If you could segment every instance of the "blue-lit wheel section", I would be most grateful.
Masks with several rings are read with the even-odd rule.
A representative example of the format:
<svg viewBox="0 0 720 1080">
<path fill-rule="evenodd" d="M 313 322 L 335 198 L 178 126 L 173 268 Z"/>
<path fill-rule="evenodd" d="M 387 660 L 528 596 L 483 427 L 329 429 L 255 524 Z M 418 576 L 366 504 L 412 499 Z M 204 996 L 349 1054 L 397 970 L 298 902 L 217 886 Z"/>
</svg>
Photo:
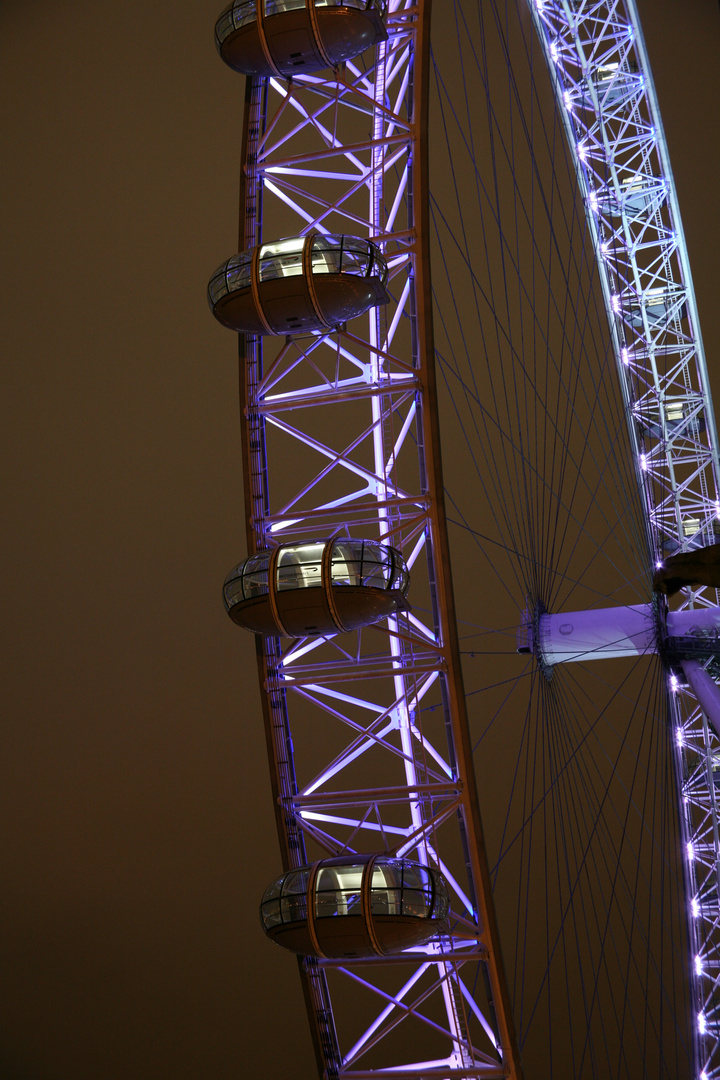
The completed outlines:
<svg viewBox="0 0 720 1080">
<path fill-rule="evenodd" d="M 467 627 L 465 674 L 504 958 L 526 1077 L 718 1077 L 718 805 L 714 778 L 719 756 L 720 710 L 716 591 L 711 550 L 718 541 L 718 443 L 690 271 L 655 93 L 634 2 L 533 0 L 525 6 L 492 2 L 470 17 L 463 3 L 452 4 L 458 31 L 434 36 L 437 130 L 431 162 L 431 219 L 435 240 L 436 346 L 446 392 L 445 415 L 466 444 L 445 463 L 455 565 L 466 564 L 475 550 L 482 590 L 459 595 L 458 614 Z M 453 61 L 464 69 L 461 89 L 450 76 Z M 666 601 L 663 574 L 680 590 Z M 487 103 L 481 116 L 468 105 L 480 98 Z"/>
<path fill-rule="evenodd" d="M 653 85 L 633 0 L 455 0 L 434 10 L 430 51 L 430 3 L 262 3 L 226 8 L 215 31 L 222 58 L 249 78 L 243 138 L 239 251 L 210 280 L 209 306 L 239 340 L 247 557 L 226 578 L 223 597 L 231 619 L 257 634 L 258 672 L 284 875 L 269 887 L 260 906 L 263 925 L 272 938 L 297 955 L 320 1078 L 407 1078 L 720 1079 L 718 840 L 720 698 L 715 585 L 681 561 L 720 537 L 717 438 L 690 274 Z M 342 26 L 355 42 L 336 46 Z"/>
</svg>

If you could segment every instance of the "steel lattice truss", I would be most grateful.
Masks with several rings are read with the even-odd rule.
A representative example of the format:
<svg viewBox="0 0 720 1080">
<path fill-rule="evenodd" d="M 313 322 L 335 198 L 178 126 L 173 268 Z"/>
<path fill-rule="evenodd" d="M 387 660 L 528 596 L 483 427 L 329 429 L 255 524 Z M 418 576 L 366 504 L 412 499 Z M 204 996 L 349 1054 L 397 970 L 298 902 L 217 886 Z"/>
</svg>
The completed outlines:
<svg viewBox="0 0 720 1080">
<path fill-rule="evenodd" d="M 720 513 L 717 436 L 686 248 L 659 114 L 634 0 L 530 0 L 531 10 L 553 78 L 593 235 L 652 548 L 658 563 L 668 554 L 717 542 Z M 701 1080 L 720 1076 L 720 952 L 718 802 L 713 777 L 720 746 L 691 691 L 676 674 L 669 679 L 672 712 L 676 726 L 678 788 L 686 833 L 691 940 L 694 948 L 692 977 L 697 1011 L 698 1071 Z M 717 600 L 711 589 L 687 593 L 682 606 L 713 606 Z"/>
<path fill-rule="evenodd" d="M 520 1075 L 500 964 L 465 716 L 449 574 L 437 432 L 426 241 L 426 163 L 422 144 L 426 130 L 427 16 L 420 4 L 391 3 L 387 42 L 377 47 L 372 64 L 348 63 L 332 73 L 248 81 L 241 209 L 241 248 L 310 231 L 364 235 L 378 242 L 389 260 L 391 303 L 335 332 L 283 339 L 240 336 L 248 547 L 252 552 L 292 541 L 342 535 L 380 539 L 401 549 L 412 574 L 411 611 L 354 634 L 294 640 L 258 638 L 258 657 L 278 824 L 286 867 L 298 867 L 316 857 L 382 850 L 440 868 L 451 888 L 451 932 L 423 948 L 384 959 L 342 962 L 305 958 L 300 963 L 319 1065 L 327 1077 L 495 1077 Z"/>
</svg>

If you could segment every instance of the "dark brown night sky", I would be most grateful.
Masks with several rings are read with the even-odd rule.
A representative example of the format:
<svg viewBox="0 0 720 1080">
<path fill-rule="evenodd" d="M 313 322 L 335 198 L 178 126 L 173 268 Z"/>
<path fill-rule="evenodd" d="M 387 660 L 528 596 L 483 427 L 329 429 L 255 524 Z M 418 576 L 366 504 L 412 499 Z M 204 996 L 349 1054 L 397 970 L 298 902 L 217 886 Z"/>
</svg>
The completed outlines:
<svg viewBox="0 0 720 1080">
<path fill-rule="evenodd" d="M 279 867 L 251 640 L 230 624 L 222 609 L 219 589 L 226 572 L 244 553 L 235 340 L 210 317 L 205 298 L 206 279 L 235 248 L 242 84 L 215 56 L 211 35 L 217 6 L 198 0 L 172 3 L 3 0 L 0 13 L 4 203 L 2 364 L 5 450 L 3 509 L 4 623 L 3 947 L 1 1080 L 192 1080 L 315 1075 L 294 959 L 265 942 L 257 919 L 258 896 Z M 720 58 L 720 21 L 716 0 L 645 0 L 640 4 L 683 213 L 711 376 L 719 399 L 717 297 Z"/>
</svg>

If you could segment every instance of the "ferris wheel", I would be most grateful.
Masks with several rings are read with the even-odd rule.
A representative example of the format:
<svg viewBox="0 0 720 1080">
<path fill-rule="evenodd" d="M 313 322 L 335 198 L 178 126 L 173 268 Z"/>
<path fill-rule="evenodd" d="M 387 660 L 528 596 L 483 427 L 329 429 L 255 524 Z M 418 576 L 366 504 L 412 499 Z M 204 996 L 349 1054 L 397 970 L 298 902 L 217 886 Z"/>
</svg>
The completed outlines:
<svg viewBox="0 0 720 1080">
<path fill-rule="evenodd" d="M 246 76 L 239 248 L 209 281 L 214 315 L 239 335 L 248 556 L 224 582 L 225 604 L 233 621 L 254 632 L 282 860 L 276 881 L 258 884 L 262 923 L 271 938 L 297 955 L 321 1077 L 720 1077 L 718 827 L 715 774 L 720 776 L 715 670 L 719 621 L 714 590 L 688 585 L 672 605 L 651 592 L 652 573 L 670 557 L 714 544 L 720 513 L 716 432 L 687 260 L 660 120 L 633 1 L 541 0 L 435 9 L 431 45 L 430 4 L 405 0 L 234 0 L 215 25 L 222 59 Z"/>
</svg>

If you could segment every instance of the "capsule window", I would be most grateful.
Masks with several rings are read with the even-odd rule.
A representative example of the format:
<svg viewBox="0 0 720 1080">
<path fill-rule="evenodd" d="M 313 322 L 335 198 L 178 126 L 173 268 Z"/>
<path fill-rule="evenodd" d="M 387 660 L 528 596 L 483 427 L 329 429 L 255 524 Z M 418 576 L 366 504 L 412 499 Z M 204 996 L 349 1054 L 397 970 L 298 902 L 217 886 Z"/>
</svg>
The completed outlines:
<svg viewBox="0 0 720 1080">
<path fill-rule="evenodd" d="M 337 541 L 334 545 L 331 561 L 331 576 L 333 585 L 343 585 L 358 586 L 362 584 L 362 547 L 356 543 Z"/>
<path fill-rule="evenodd" d="M 281 278 L 301 275 L 303 271 L 302 258 L 304 243 L 304 237 L 294 237 L 263 245 L 259 251 L 259 280 L 264 281 Z"/>
<path fill-rule="evenodd" d="M 402 864 L 391 864 L 389 865 L 376 865 L 373 869 L 371 887 L 371 913 L 377 915 L 400 915 L 402 911 Z"/>
<path fill-rule="evenodd" d="M 235 30 L 257 20 L 257 7 L 256 0 L 245 0 L 241 2 L 236 1 L 230 9 L 222 13 L 216 24 L 215 30 L 216 40 L 220 44 Z"/>
<path fill-rule="evenodd" d="M 280 552 L 277 568 L 277 592 L 307 587 L 320 587 L 322 583 L 322 557 L 324 548 L 324 544 L 305 544 L 292 547 L 283 548 Z"/>
<path fill-rule="evenodd" d="M 244 598 L 248 599 L 267 594 L 268 590 L 268 569 L 270 557 L 269 553 L 265 552 L 249 558 L 244 565 L 242 578 Z"/>
<path fill-rule="evenodd" d="M 262 916 L 264 924 L 267 928 L 274 926 L 281 925 L 283 921 L 281 911 L 281 903 L 279 898 L 262 904 Z"/>
<path fill-rule="evenodd" d="M 264 0 L 264 12 L 266 16 L 277 14 L 294 10 L 303 9 L 306 7 L 306 0 Z"/>
<path fill-rule="evenodd" d="M 322 918 L 361 914 L 361 890 L 364 865 L 360 863 L 346 865 L 339 867 L 325 867 L 319 871 L 315 886 L 315 913 L 317 918 Z"/>
</svg>

